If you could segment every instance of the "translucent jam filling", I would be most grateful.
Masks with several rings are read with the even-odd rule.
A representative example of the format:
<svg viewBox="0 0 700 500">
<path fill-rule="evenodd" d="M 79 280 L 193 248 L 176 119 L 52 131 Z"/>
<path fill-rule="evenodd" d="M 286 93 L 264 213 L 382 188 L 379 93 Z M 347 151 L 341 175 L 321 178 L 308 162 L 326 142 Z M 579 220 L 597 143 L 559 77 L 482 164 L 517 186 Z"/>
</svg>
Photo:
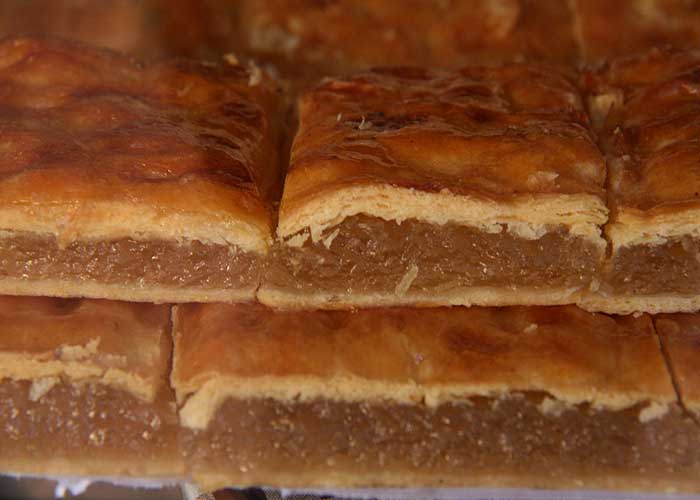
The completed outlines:
<svg viewBox="0 0 700 500">
<path fill-rule="evenodd" d="M 463 402 L 443 404 L 435 408 L 391 402 L 340 402 L 321 400 L 310 402 L 286 402 L 270 399 L 229 400 L 223 404 L 205 431 L 186 431 L 182 441 L 195 472 L 238 471 L 254 475 L 258 472 L 265 474 L 304 472 L 323 475 L 332 471 L 348 471 L 358 474 L 399 473 L 428 473 L 464 476 L 481 472 L 490 474 L 522 472 L 567 480 L 572 475 L 626 474 L 631 476 L 653 473 L 663 475 L 694 474 L 700 464 L 700 452 L 697 448 L 697 426 L 674 406 L 662 416 L 642 422 L 639 417 L 642 404 L 622 411 L 595 409 L 586 404 L 565 406 L 537 393 L 514 393 L 506 398 L 473 397 Z"/>
<path fill-rule="evenodd" d="M 409 285 L 408 293 L 438 293 L 474 287 L 514 287 L 521 286 L 538 289 L 559 288 L 584 288 L 591 280 L 599 265 L 603 250 L 587 240 L 570 234 L 564 226 L 554 227 L 538 239 L 526 239 L 510 233 L 505 228 L 499 233 L 489 233 L 475 228 L 455 224 L 435 225 L 414 220 L 398 223 L 366 216 L 357 216 L 346 219 L 335 229 L 324 232 L 325 239 L 314 243 L 309 239 L 300 247 L 277 244 L 265 278 L 265 286 L 276 289 L 344 294 L 404 291 L 404 286 Z"/>
<path fill-rule="evenodd" d="M 660 245 L 640 245 L 623 247 L 615 253 L 611 263 L 605 268 L 605 276 L 599 292 L 603 293 L 626 295 L 683 294 L 700 294 L 700 240 L 689 237 L 681 237 Z"/>
<path fill-rule="evenodd" d="M 177 433 L 178 425 L 174 405 L 164 394 L 152 403 L 143 401 L 124 391 L 93 383 L 72 384 L 61 382 L 37 399 L 31 392 L 32 383 L 27 381 L 6 381 L 0 382 L 0 441 L 2 448 L 0 463 L 11 465 L 15 462 L 63 459 L 70 460 L 99 460 L 123 462 L 134 473 L 138 473 L 138 466 L 129 462 L 158 461 L 177 462 Z M 106 470 L 105 474 L 117 475 L 125 471 Z"/>
<path fill-rule="evenodd" d="M 194 287 L 208 289 L 255 287 L 259 281 L 262 259 L 255 255 L 222 245 L 206 244 L 196 241 L 179 242 L 159 240 L 136 240 L 128 238 L 108 241 L 104 240 L 75 241 L 62 248 L 53 236 L 40 236 L 29 233 L 16 232 L 6 234 L 0 238 L 0 276 L 28 280 L 50 280 L 89 281 L 107 284 L 135 286 L 150 285 L 183 288 Z"/>
</svg>

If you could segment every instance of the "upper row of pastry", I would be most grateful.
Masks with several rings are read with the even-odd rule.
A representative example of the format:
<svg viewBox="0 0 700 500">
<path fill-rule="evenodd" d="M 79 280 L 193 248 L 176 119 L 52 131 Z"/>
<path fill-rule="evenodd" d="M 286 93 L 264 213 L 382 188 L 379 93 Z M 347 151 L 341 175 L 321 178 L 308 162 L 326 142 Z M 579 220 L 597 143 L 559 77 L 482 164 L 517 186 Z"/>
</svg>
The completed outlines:
<svg viewBox="0 0 700 500">
<path fill-rule="evenodd" d="M 542 305 L 576 303 L 587 309 L 613 313 L 694 311 L 700 309 L 700 51 L 653 51 L 583 71 L 528 63 L 465 67 L 455 71 L 406 68 L 381 69 L 322 81 L 300 95 L 297 125 L 276 82 L 257 66 L 174 61 L 144 65 L 118 54 L 55 39 L 15 37 L 0 41 L 0 294 L 79 296 L 158 302 L 259 300 L 275 307 L 336 308 L 383 305 Z"/>
</svg>

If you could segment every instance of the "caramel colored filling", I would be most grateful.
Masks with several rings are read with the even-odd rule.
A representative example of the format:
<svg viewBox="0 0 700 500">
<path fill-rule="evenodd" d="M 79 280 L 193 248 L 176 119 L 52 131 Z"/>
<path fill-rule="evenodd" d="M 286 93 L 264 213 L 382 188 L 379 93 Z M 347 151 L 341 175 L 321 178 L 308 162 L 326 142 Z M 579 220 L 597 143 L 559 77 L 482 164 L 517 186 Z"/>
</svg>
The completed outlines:
<svg viewBox="0 0 700 500">
<path fill-rule="evenodd" d="M 124 391 L 92 383 L 74 385 L 63 382 L 57 384 L 39 398 L 30 396 L 32 382 L 3 380 L 0 384 L 0 442 L 2 446 L 0 460 L 3 470 L 22 471 L 13 469 L 17 463 L 36 463 L 39 468 L 42 460 L 51 461 L 58 459 L 84 461 L 93 460 L 97 469 L 101 461 L 107 463 L 103 475 L 119 475 L 126 472 L 138 475 L 141 471 L 138 464 L 149 461 L 177 463 L 177 419 L 173 402 L 164 393 L 152 403 L 145 402 Z M 124 463 L 124 470 L 114 470 L 114 462 Z"/>
<path fill-rule="evenodd" d="M 471 287 L 485 287 L 574 288 L 583 288 L 589 283 L 598 268 L 603 251 L 589 241 L 570 234 L 565 227 L 554 227 L 538 239 L 526 239 L 510 233 L 504 228 L 500 233 L 489 233 L 475 228 L 455 224 L 435 225 L 414 220 L 397 223 L 366 216 L 354 216 L 339 224 L 337 235 L 331 240 L 329 236 L 335 234 L 335 229 L 325 230 L 326 241 L 313 242 L 308 239 L 301 248 L 277 243 L 265 277 L 265 287 L 308 293 L 321 292 L 341 294 L 386 293 L 404 293 L 403 287 L 409 285 L 408 294 L 445 293 Z"/>
<path fill-rule="evenodd" d="M 159 240 L 136 240 L 129 238 L 114 240 L 75 241 L 64 247 L 60 246 L 54 237 L 17 232 L 0 238 L 0 276 L 28 280 L 45 280 L 89 281 L 117 285 L 159 286 L 182 288 L 225 289 L 254 288 L 258 283 L 261 270 L 261 257 L 223 245 L 205 244 L 199 241 L 175 242 Z"/>
<path fill-rule="evenodd" d="M 604 281 L 599 292 L 603 293 L 625 295 L 688 294 L 698 294 L 700 290 L 700 240 L 689 237 L 681 237 L 660 245 L 640 245 L 623 247 L 615 253 L 611 263 L 606 268 Z"/>
<path fill-rule="evenodd" d="M 619 474 L 629 477 L 648 475 L 694 477 L 700 465 L 697 426 L 675 406 L 658 418 L 639 419 L 644 403 L 622 411 L 592 408 L 587 404 L 564 406 L 539 393 L 515 393 L 504 398 L 473 397 L 461 402 L 443 404 L 435 408 L 391 402 L 338 402 L 323 400 L 308 402 L 288 402 L 271 399 L 229 400 L 222 405 L 205 431 L 185 431 L 183 443 L 195 473 L 219 472 L 271 485 L 281 475 L 309 473 L 301 481 L 323 480 L 331 471 L 349 473 L 367 481 L 390 474 L 405 474 L 429 475 L 444 484 L 457 484 L 465 478 L 499 474 L 541 476 L 543 481 L 571 483 L 577 478 Z"/>
</svg>

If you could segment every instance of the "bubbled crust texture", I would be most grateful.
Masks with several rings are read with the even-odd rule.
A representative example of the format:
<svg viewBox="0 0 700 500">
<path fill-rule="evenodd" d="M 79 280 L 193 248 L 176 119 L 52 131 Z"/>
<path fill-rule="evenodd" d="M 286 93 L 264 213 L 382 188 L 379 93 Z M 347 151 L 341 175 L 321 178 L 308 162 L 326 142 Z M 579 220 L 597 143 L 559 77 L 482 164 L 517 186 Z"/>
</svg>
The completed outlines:
<svg viewBox="0 0 700 500">
<path fill-rule="evenodd" d="M 572 74 L 534 65 L 506 65 L 498 67 L 471 67 L 455 72 L 440 72 L 412 68 L 380 69 L 343 79 L 328 80 L 309 91 L 300 99 L 300 126 L 294 144 L 281 207 L 279 233 L 285 235 L 299 229 L 293 222 L 304 210 L 304 205 L 352 188 L 367 186 L 387 186 L 428 193 L 454 195 L 503 204 L 536 197 L 552 199 L 566 195 L 582 196 L 593 205 L 602 205 L 605 166 L 588 126 L 586 114 Z"/>
<path fill-rule="evenodd" d="M 174 61 L 144 66 L 120 55 L 54 39 L 7 38 L 0 42 L 0 173 L 0 209 L 26 209 L 33 216 L 32 208 L 58 207 L 75 233 L 121 218 L 120 210 L 141 207 L 156 221 L 183 216 L 182 225 L 196 218 L 197 226 L 176 229 L 187 238 L 189 231 L 211 231 L 211 240 L 234 240 L 227 225 L 233 220 L 246 225 L 257 240 L 248 245 L 259 251 L 271 232 L 271 201 L 279 188 L 273 116 L 274 106 L 273 92 L 267 80 L 240 67 Z M 91 220 L 90 209 L 99 203 L 113 203 L 115 214 L 102 221 Z M 121 221 L 126 231 L 131 223 L 142 222 L 137 219 Z M 207 233 L 197 235 L 207 240 Z"/>
<path fill-rule="evenodd" d="M 98 379 L 104 384 L 116 386 L 143 398 L 152 400 L 165 384 L 170 359 L 169 318 L 170 306 L 98 300 L 0 296 L 0 380 L 6 377 L 16 380 L 32 380 L 44 377 L 66 377 L 70 380 Z"/>
<path fill-rule="evenodd" d="M 649 317 L 613 317 L 587 313 L 575 307 L 503 308 L 370 309 L 352 312 L 276 312 L 259 305 L 189 304 L 176 306 L 174 314 L 175 332 L 175 357 L 172 381 L 180 401 L 201 389 L 207 382 L 220 380 L 226 389 L 243 390 L 238 396 L 259 396 L 272 386 L 273 397 L 325 397 L 350 400 L 372 398 L 399 399 L 414 390 L 419 397 L 427 397 L 432 389 L 459 397 L 522 390 L 545 391 L 569 403 L 586 401 L 620 408 L 648 399 L 667 403 L 676 399 Z M 211 402 L 198 400 L 197 404 L 204 408 Z M 271 379 L 272 385 L 263 388 L 264 379 Z"/>
<path fill-rule="evenodd" d="M 686 51 L 682 52 L 653 50 L 644 55 L 616 60 L 590 76 L 589 83 L 592 87 L 594 120 L 602 124 L 601 139 L 602 148 L 609 158 L 609 200 L 614 213 L 628 211 L 637 216 L 651 217 L 700 208 L 700 142 L 696 139 L 700 133 L 700 51 Z M 595 100 L 595 96 L 607 96 L 606 100 Z"/>
</svg>

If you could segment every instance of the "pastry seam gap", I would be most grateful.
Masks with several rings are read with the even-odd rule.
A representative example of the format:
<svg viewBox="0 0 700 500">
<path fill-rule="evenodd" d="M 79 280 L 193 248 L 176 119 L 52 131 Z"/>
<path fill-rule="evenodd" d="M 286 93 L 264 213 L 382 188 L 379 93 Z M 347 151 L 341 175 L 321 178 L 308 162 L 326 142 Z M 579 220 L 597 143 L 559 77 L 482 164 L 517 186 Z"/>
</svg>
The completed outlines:
<svg viewBox="0 0 700 500">
<path fill-rule="evenodd" d="M 684 414 L 693 421 L 696 425 L 700 426 L 700 419 L 691 412 L 685 404 L 680 385 L 668 350 L 665 343 L 664 338 L 658 331 L 656 318 L 652 318 L 652 323 L 655 335 L 659 344 L 660 350 L 675 393 L 676 393 L 677 400 Z"/>
</svg>

